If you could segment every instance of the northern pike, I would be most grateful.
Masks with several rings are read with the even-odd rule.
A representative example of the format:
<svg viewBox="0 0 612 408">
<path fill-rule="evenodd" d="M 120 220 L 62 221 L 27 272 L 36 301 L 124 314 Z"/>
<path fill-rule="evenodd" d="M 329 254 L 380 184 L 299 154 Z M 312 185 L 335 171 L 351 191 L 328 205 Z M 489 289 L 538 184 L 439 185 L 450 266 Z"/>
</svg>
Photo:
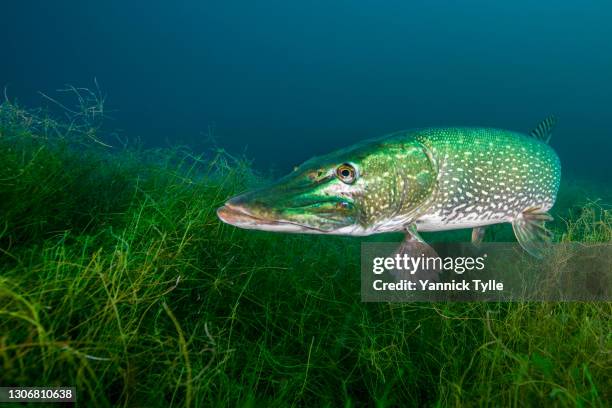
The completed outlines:
<svg viewBox="0 0 612 408">
<path fill-rule="evenodd" d="M 550 116 L 528 134 L 491 128 L 463 127 L 427 128 L 396 132 L 380 138 L 368 140 L 323 156 L 312 158 L 272 185 L 236 196 L 216 211 L 223 222 L 242 228 L 283 232 L 352 235 L 358 236 L 397 231 L 405 231 L 408 240 L 423 242 L 418 231 L 439 231 L 473 227 L 472 242 L 482 241 L 485 225 L 511 223 L 517 240 L 526 251 L 535 256 L 541 256 L 541 244 L 551 239 L 544 223 L 553 219 L 547 212 L 554 205 L 560 182 L 561 168 L 558 156 L 548 143 L 556 120 Z"/>
</svg>

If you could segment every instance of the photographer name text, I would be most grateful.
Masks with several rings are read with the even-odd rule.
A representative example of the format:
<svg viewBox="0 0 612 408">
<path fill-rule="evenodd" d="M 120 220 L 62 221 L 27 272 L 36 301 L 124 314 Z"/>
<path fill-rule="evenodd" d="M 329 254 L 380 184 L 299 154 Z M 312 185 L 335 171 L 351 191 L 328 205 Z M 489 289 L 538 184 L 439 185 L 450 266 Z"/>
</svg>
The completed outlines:
<svg viewBox="0 0 612 408">
<path fill-rule="evenodd" d="M 504 287 L 503 282 L 499 282 L 495 280 L 480 280 L 476 279 L 469 281 L 464 280 L 447 282 L 435 282 L 424 279 L 414 281 L 405 279 L 395 282 L 387 282 L 379 279 L 373 281 L 373 289 L 377 291 L 475 291 L 483 293 L 493 291 L 503 291 Z"/>
</svg>

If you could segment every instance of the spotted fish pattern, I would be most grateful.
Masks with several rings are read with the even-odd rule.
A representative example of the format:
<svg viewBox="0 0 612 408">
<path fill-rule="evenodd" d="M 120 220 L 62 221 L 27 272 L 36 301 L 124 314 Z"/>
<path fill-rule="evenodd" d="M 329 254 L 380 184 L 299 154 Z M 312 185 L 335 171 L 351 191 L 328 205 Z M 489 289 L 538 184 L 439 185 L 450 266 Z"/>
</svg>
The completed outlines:
<svg viewBox="0 0 612 408">
<path fill-rule="evenodd" d="M 432 204 L 416 221 L 419 230 L 428 231 L 475 227 L 504 222 L 512 222 L 522 217 L 525 212 L 545 213 L 553 206 L 559 186 L 561 174 L 560 162 L 555 152 L 538 138 L 504 130 L 481 128 L 442 128 L 420 131 L 414 137 L 429 149 L 438 167 L 437 187 Z"/>
</svg>

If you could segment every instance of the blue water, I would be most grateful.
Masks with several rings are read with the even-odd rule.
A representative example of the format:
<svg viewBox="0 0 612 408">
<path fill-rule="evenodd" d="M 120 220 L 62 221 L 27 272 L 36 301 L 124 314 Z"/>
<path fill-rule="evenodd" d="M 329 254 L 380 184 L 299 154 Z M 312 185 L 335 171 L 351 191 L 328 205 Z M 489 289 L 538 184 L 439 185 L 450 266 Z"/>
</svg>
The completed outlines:
<svg viewBox="0 0 612 408">
<path fill-rule="evenodd" d="M 612 111 L 612 1 L 361 1 L 206 1 L 186 0 L 178 2 L 142 1 L 36 1 L 4 2 L 0 10 L 2 51 L 0 86 L 6 85 L 8 96 L 32 107 L 47 103 L 37 92 L 51 93 L 65 84 L 91 86 L 95 77 L 108 96 L 106 108 L 114 110 L 107 126 L 153 147 L 185 143 L 197 151 L 206 147 L 204 132 L 213 125 L 219 146 L 252 158 L 257 168 L 286 170 L 311 156 L 396 130 L 434 125 L 466 125 L 489 126 L 528 131 L 548 114 L 555 113 L 560 121 L 551 143 L 560 154 L 565 174 L 606 180 L 612 172 L 610 122 Z"/>
</svg>

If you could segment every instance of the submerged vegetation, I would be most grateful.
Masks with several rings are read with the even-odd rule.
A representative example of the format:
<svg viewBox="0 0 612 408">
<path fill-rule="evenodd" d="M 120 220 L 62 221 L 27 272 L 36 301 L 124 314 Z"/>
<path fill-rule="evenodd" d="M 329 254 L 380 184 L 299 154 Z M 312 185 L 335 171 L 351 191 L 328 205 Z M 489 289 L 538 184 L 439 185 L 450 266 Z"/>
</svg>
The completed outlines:
<svg viewBox="0 0 612 408">
<path fill-rule="evenodd" d="M 147 150 L 136 148 L 110 148 L 96 136 L 96 127 L 86 126 L 101 110 L 77 110 L 64 125 L 39 112 L 28 111 L 6 101 L 0 107 L 0 384 L 28 386 L 76 386 L 79 400 L 89 406 L 321 406 L 459 406 L 466 405 L 521 406 L 526 405 L 609 406 L 612 399 L 611 303 L 444 303 L 368 304 L 360 302 L 359 239 L 243 231 L 218 222 L 215 211 L 228 197 L 259 181 L 247 163 L 220 151 L 197 157 L 185 149 Z M 585 196 L 576 193 L 581 187 L 564 183 L 556 210 L 555 237 L 559 240 L 606 242 L 612 238 L 612 212 L 602 202 L 589 202 L 606 193 L 589 188 Z M 506 225 L 489 233 L 497 240 L 511 239 Z"/>
</svg>

